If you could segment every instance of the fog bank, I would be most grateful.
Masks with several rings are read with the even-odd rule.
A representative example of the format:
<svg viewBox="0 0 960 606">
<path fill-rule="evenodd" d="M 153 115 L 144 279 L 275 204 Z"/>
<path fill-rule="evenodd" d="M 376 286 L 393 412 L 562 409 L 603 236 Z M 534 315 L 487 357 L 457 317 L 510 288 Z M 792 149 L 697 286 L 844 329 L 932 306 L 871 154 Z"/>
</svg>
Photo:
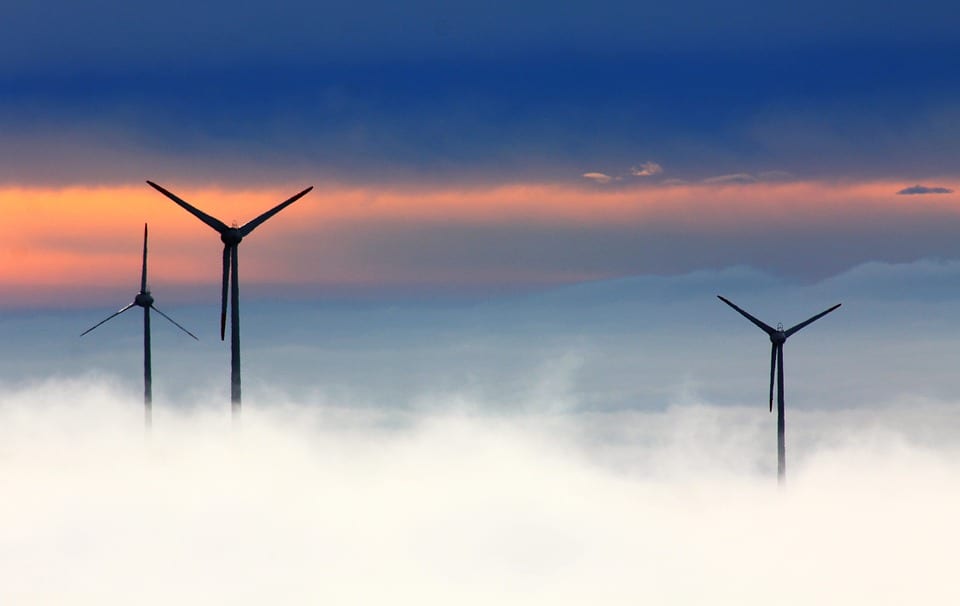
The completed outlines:
<svg viewBox="0 0 960 606">
<path fill-rule="evenodd" d="M 157 406 L 153 435 L 145 438 L 138 399 L 121 385 L 99 380 L 51 380 L 28 387 L 0 387 L 0 472 L 7 496 L 0 503 L 0 602 L 21 604 L 208 603 L 623 604 L 777 603 L 952 604 L 959 598 L 951 566 L 959 533 L 953 517 L 960 504 L 960 443 L 953 403 L 916 399 L 885 402 L 873 411 L 788 411 L 788 487 L 778 491 L 775 480 L 775 418 L 761 408 L 713 405 L 688 395 L 667 402 L 661 411 L 582 412 L 531 401 L 508 412 L 494 403 L 446 396 L 421 411 L 353 407 L 347 400 L 306 406 L 282 400 L 248 401 L 240 431 L 232 430 L 225 405 L 199 400 L 189 407 Z"/>
</svg>

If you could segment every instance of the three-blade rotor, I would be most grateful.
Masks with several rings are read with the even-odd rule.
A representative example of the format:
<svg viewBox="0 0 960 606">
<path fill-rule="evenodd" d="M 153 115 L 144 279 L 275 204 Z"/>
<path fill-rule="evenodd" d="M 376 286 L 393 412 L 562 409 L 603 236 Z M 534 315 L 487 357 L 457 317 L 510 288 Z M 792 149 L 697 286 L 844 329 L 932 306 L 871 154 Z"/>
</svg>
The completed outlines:
<svg viewBox="0 0 960 606">
<path fill-rule="evenodd" d="M 220 220 L 205 213 L 156 183 L 148 180 L 148 184 L 219 233 L 224 244 L 222 259 L 221 320 L 221 339 L 225 340 L 225 333 L 229 294 L 231 281 L 236 282 L 238 278 L 237 261 L 237 248 L 242 239 L 251 233 L 260 225 L 285 208 L 300 199 L 312 190 L 312 186 L 305 189 L 267 211 L 240 227 L 230 227 Z"/>
<path fill-rule="evenodd" d="M 842 304 L 837 304 L 786 330 L 779 327 L 775 329 L 742 309 L 729 300 L 722 296 L 717 297 L 770 336 L 771 344 L 771 357 L 769 399 L 769 406 L 771 413 L 773 408 L 775 380 L 778 388 L 778 398 L 783 393 L 783 346 L 786 339 L 810 324 L 840 307 Z"/>
<path fill-rule="evenodd" d="M 144 232 L 144 237 L 142 259 L 142 266 L 140 286 L 140 291 L 132 302 L 80 334 L 81 338 L 82 337 L 108 321 L 134 307 L 142 307 L 148 310 L 152 309 L 169 321 L 175 326 L 196 340 L 199 340 L 195 335 L 161 311 L 155 306 L 153 298 L 150 294 L 147 285 L 148 226 L 145 223 Z"/>
</svg>

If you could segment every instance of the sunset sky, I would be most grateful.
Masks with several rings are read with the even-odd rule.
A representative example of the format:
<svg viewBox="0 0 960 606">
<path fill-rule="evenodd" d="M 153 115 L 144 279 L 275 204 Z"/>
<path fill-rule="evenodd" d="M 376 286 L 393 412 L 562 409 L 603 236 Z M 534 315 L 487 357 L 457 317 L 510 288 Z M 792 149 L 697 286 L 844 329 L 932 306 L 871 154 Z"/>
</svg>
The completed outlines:
<svg viewBox="0 0 960 606">
<path fill-rule="evenodd" d="M 743 265 L 801 282 L 815 282 L 873 260 L 897 263 L 957 257 L 960 91 L 956 12 L 948 3 L 884 3 L 864 12 L 854 2 L 809 3 L 788 7 L 750 0 L 730 6 L 692 0 L 654 7 L 615 2 L 581 7 L 527 1 L 491 10 L 485 3 L 339 4 L 288 3 L 281 10 L 256 3 L 165 4 L 145 12 L 122 4 L 24 3 L 7 9 L 0 31 L 0 208 L 0 285 L 6 293 L 2 306 L 58 305 L 64 291 L 89 304 L 99 300 L 81 285 L 102 286 L 105 298 L 129 285 L 136 270 L 141 223 L 152 224 L 154 283 L 167 285 L 175 300 L 198 300 L 218 280 L 219 246 L 214 233 L 145 185 L 150 178 L 226 222 L 244 222 L 310 184 L 315 191 L 266 225 L 241 248 L 243 284 L 291 297 L 483 295 L 630 276 L 671 275 Z"/>
</svg>

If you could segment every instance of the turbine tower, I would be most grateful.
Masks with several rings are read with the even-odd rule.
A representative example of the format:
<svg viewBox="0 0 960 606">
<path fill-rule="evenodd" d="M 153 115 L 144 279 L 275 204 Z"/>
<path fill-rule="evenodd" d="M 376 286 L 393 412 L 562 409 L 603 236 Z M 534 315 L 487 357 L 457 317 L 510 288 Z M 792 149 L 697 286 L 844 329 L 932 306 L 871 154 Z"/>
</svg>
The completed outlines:
<svg viewBox="0 0 960 606">
<path fill-rule="evenodd" d="M 144 232 L 143 257 L 140 292 L 135 296 L 134 301 L 82 333 L 81 337 L 87 334 L 106 322 L 136 306 L 142 307 L 144 311 L 144 389 L 145 423 L 148 430 L 152 423 L 152 380 L 150 311 L 152 309 L 187 334 L 197 340 L 196 336 L 158 309 L 154 304 L 154 300 L 147 286 L 147 249 L 148 227 L 145 223 Z"/>
<path fill-rule="evenodd" d="M 784 331 L 782 324 L 778 324 L 777 329 L 773 328 L 751 315 L 722 296 L 718 295 L 719 299 L 731 307 L 767 334 L 771 342 L 771 361 L 769 403 L 772 413 L 773 401 L 774 382 L 776 374 L 778 413 L 778 483 L 782 485 L 785 480 L 785 434 L 784 399 L 783 345 L 788 338 L 808 325 L 840 307 L 840 303 Z"/>
<path fill-rule="evenodd" d="M 257 227 L 277 213 L 310 192 L 314 187 L 309 187 L 240 227 L 230 226 L 215 218 L 201 211 L 162 187 L 148 180 L 148 184 L 219 233 L 224 246 L 223 252 L 221 306 L 221 340 L 225 339 L 225 331 L 228 295 L 230 290 L 231 326 L 231 398 L 233 419 L 238 420 L 241 406 L 240 339 L 239 317 L 238 244 Z"/>
</svg>

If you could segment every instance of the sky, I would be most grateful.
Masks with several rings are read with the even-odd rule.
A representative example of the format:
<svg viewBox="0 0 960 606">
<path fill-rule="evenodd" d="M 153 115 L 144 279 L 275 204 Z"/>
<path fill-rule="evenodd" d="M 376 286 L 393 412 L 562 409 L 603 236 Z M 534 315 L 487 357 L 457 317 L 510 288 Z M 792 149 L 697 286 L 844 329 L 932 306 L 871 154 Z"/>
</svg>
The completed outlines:
<svg viewBox="0 0 960 606">
<path fill-rule="evenodd" d="M 522 2 L 492 10 L 483 3 L 416 3 L 401 10 L 389 3 L 180 5 L 140 13 L 121 3 L 33 3 L 8 9 L 1 32 L 0 197 L 5 212 L 0 280 L 16 304 L 56 305 L 58 285 L 78 294 L 80 283 L 119 288 L 122 271 L 136 256 L 140 223 L 152 222 L 158 250 L 157 278 L 186 291 L 217 279 L 195 259 L 219 257 L 203 228 L 143 183 L 150 178 L 225 221 L 243 222 L 308 185 L 317 190 L 259 232 L 242 269 L 249 281 L 309 290 L 308 296 L 486 294 L 637 275 L 672 275 L 744 265 L 800 280 L 821 280 L 867 262 L 952 258 L 957 144 L 957 14 L 949 3 L 806 3 L 801 7 L 749 1 L 726 5 L 692 1 L 657 7 L 610 2 L 588 7 Z"/>
<path fill-rule="evenodd" d="M 331 603 L 586 603 L 811 603 L 829 595 L 848 604 L 957 603 L 950 569 L 960 481 L 955 321 L 960 311 L 960 136 L 960 11 L 950 2 L 773 2 L 563 3 L 212 2 L 155 4 L 49 1 L 6 6 L 0 28 L 0 470 L 17 496 L 0 505 L 1 560 L 7 578 L 0 601 L 34 603 L 296 602 L 305 596 Z M 221 243 L 214 232 L 148 186 L 153 180 L 225 223 L 242 224 L 308 186 L 314 190 L 258 228 L 239 248 L 243 335 L 244 418 L 240 431 L 229 429 L 228 348 L 218 339 Z M 768 338 L 715 298 L 721 293 L 770 324 L 790 326 L 839 302 L 843 307 L 791 338 L 786 348 L 788 484 L 776 490 L 776 416 L 767 411 Z M 131 300 L 138 289 L 143 225 L 150 226 L 150 284 L 157 306 L 200 337 L 197 343 L 154 315 L 155 431 L 142 434 L 140 310 L 126 313 L 81 339 L 79 334 Z"/>
</svg>

